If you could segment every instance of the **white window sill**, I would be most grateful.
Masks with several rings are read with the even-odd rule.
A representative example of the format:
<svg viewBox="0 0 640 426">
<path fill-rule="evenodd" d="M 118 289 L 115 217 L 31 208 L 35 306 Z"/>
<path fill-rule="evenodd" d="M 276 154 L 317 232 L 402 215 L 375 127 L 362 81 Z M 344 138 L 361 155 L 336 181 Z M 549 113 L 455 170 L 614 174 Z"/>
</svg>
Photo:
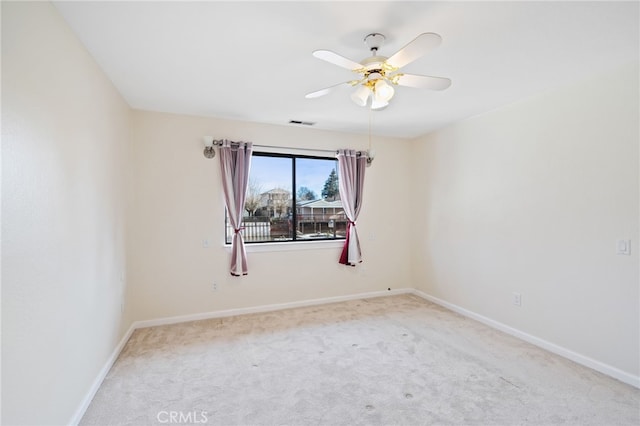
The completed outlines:
<svg viewBox="0 0 640 426">
<path fill-rule="evenodd" d="M 247 253 L 258 252 L 296 251 L 303 250 L 334 249 L 343 247 L 345 240 L 340 240 L 312 241 L 304 242 L 306 241 L 267 243 L 245 244 L 245 249 Z M 224 247 L 226 251 L 231 252 L 231 244 L 225 244 Z"/>
</svg>

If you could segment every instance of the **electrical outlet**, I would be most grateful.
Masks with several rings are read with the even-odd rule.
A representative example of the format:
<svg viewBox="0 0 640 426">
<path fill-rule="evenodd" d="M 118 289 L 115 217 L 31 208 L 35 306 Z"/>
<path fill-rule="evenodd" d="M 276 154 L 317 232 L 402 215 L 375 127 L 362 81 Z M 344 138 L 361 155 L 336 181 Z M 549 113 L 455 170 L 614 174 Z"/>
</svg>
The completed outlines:
<svg viewBox="0 0 640 426">
<path fill-rule="evenodd" d="M 520 307 L 522 305 L 522 301 L 521 294 L 516 292 L 514 292 L 512 296 L 513 296 L 512 299 L 513 305 Z"/>
<path fill-rule="evenodd" d="M 217 281 L 216 283 L 215 280 L 212 284 L 212 289 L 213 291 L 217 291 L 218 289 Z"/>
</svg>

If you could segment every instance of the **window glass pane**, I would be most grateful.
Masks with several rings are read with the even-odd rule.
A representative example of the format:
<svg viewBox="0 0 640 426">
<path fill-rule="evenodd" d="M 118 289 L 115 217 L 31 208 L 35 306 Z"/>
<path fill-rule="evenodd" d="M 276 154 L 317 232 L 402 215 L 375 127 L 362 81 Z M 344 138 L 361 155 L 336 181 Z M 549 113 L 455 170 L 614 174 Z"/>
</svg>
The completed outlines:
<svg viewBox="0 0 640 426">
<path fill-rule="evenodd" d="M 242 227 L 242 234 L 246 243 L 252 243 L 286 241 L 305 241 L 327 239 L 344 239 L 346 234 L 346 220 L 340 199 L 338 185 L 338 163 L 336 159 L 316 157 L 309 157 L 286 154 L 276 154 L 253 152 Z M 226 217 L 225 243 L 230 244 L 234 231 Z M 294 197 L 296 205 L 294 209 Z"/>
<path fill-rule="evenodd" d="M 346 220 L 339 195 L 337 161 L 333 159 L 305 158 L 296 158 L 296 239 L 300 240 L 345 238 Z"/>
<path fill-rule="evenodd" d="M 292 192 L 292 158 L 282 157 L 264 156 L 253 154 L 252 159 L 249 180 L 246 197 L 243 225 L 243 235 L 245 242 L 288 241 L 293 239 L 292 208 L 293 203 Z M 233 231 L 227 224 L 226 241 L 230 244 Z"/>
</svg>

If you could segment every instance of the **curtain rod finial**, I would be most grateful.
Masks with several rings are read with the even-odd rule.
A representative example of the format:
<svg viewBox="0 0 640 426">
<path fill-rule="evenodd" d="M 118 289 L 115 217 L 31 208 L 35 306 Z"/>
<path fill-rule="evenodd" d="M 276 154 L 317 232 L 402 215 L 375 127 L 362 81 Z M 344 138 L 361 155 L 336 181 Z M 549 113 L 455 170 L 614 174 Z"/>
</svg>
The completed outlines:
<svg viewBox="0 0 640 426">
<path fill-rule="evenodd" d="M 203 136 L 203 142 L 205 146 L 204 151 L 204 156 L 209 159 L 215 157 L 214 142 L 214 140 L 212 136 Z"/>
<path fill-rule="evenodd" d="M 367 156 L 366 163 L 367 167 L 371 166 L 372 163 L 376 155 L 375 150 L 371 149 L 367 151 Z"/>
</svg>

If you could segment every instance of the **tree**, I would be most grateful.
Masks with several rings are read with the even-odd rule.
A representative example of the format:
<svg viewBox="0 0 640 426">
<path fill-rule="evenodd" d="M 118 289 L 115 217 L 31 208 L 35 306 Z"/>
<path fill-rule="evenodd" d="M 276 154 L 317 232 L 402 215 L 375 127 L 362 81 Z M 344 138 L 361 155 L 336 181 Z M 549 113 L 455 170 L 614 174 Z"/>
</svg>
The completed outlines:
<svg viewBox="0 0 640 426">
<path fill-rule="evenodd" d="M 317 199 L 317 195 L 311 190 L 305 186 L 301 187 L 300 187 L 297 193 L 297 199 L 298 201 L 302 201 L 309 200 L 309 201 Z"/>
<path fill-rule="evenodd" d="M 262 186 L 259 182 L 250 177 L 247 189 L 244 208 L 248 212 L 249 216 L 254 216 L 255 212 L 258 208 L 260 203 L 262 190 Z"/>
<path fill-rule="evenodd" d="M 322 197 L 325 199 L 334 201 L 339 198 L 339 191 L 338 176 L 334 168 L 330 174 L 325 183 L 322 192 Z"/>
</svg>

